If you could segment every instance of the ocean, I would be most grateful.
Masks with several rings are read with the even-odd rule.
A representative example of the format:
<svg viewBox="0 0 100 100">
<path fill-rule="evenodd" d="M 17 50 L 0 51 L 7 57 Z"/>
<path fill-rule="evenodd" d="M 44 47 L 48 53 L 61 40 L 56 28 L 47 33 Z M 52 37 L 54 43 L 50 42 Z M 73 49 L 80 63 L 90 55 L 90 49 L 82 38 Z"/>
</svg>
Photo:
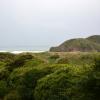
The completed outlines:
<svg viewBox="0 0 100 100">
<path fill-rule="evenodd" d="M 43 45 L 37 46 L 19 46 L 15 45 L 17 46 L 0 46 L 0 52 L 7 52 L 16 53 L 29 52 L 43 52 L 48 51 L 50 47 L 48 46 L 41 46 Z"/>
</svg>

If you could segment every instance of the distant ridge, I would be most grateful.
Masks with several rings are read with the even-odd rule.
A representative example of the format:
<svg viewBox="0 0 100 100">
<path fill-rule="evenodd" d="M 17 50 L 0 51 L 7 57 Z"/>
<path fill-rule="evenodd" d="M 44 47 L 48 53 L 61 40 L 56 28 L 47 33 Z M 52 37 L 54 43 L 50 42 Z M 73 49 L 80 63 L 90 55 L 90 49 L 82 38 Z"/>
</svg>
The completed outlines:
<svg viewBox="0 0 100 100">
<path fill-rule="evenodd" d="M 87 38 L 81 38 L 71 39 L 66 41 L 60 45 L 56 47 L 51 47 L 50 50 L 52 52 L 73 52 L 77 51 L 86 52 L 95 51 L 100 52 L 100 35 L 94 35 L 92 36 L 91 36 Z"/>
</svg>

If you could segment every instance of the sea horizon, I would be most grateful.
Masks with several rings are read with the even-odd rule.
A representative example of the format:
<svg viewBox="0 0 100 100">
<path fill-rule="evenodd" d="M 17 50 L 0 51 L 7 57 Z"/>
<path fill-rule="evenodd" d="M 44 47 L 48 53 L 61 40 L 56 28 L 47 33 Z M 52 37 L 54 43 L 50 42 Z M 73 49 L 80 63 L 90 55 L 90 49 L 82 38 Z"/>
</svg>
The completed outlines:
<svg viewBox="0 0 100 100">
<path fill-rule="evenodd" d="M 0 49 L 0 53 L 6 53 L 7 52 L 15 54 L 26 53 L 38 53 L 47 52 L 45 51 L 1 51 Z"/>
<path fill-rule="evenodd" d="M 33 53 L 31 52 L 36 53 L 49 51 L 50 46 L 49 48 L 49 46 L 44 46 L 40 45 L 42 46 L 1 46 L 0 48 L 0 52 L 8 52 L 17 54 L 18 53 L 29 52 Z"/>
<path fill-rule="evenodd" d="M 50 46 L 46 45 L 34 45 L 36 46 L 32 45 L 10 45 L 12 46 L 9 45 L 7 46 L 0 46 L 0 52 L 1 50 L 4 51 L 44 51 L 49 50 Z"/>
</svg>

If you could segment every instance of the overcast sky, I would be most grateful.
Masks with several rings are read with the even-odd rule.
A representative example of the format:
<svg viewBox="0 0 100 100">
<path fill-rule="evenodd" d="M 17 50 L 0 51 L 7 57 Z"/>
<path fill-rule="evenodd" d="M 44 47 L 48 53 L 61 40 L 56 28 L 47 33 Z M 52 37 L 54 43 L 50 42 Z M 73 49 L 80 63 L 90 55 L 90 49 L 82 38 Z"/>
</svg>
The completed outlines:
<svg viewBox="0 0 100 100">
<path fill-rule="evenodd" d="M 0 0 L 0 46 L 17 45 L 44 45 L 53 46 L 57 45 L 66 40 L 71 38 L 80 37 L 86 37 L 91 35 L 98 34 L 100 35 L 100 0 Z"/>
</svg>

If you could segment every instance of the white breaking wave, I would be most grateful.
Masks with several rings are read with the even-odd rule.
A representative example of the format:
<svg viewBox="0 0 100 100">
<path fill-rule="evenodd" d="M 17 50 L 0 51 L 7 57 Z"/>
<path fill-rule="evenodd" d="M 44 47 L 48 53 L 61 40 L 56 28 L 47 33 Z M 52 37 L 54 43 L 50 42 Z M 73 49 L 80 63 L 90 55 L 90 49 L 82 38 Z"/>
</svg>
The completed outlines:
<svg viewBox="0 0 100 100">
<path fill-rule="evenodd" d="M 0 52 L 9 52 L 14 54 L 27 53 L 37 53 L 46 52 L 44 51 L 3 51 L 1 50 Z"/>
</svg>

